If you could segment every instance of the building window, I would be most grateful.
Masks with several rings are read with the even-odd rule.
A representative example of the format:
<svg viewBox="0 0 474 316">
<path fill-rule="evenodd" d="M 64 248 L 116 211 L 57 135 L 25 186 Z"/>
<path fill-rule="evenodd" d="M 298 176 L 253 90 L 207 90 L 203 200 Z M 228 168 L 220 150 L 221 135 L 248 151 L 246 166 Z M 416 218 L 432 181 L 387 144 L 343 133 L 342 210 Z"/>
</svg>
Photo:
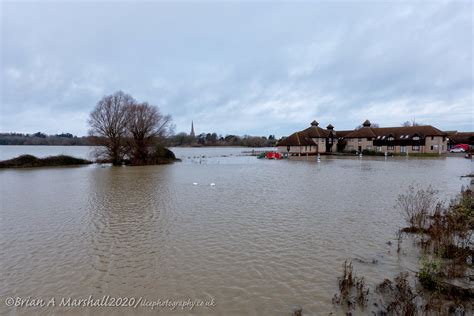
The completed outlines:
<svg viewBox="0 0 474 316">
<path fill-rule="evenodd" d="M 434 140 L 434 136 L 431 136 L 431 140 Z"/>
<path fill-rule="evenodd" d="M 369 145 L 365 148 L 370 151 L 371 149 L 372 151 L 372 147 Z"/>
<path fill-rule="evenodd" d="M 415 136 L 414 135 L 413 140 L 418 140 L 421 138 L 419 136 Z"/>
<path fill-rule="evenodd" d="M 358 141 L 359 143 L 362 142 L 362 138 L 359 138 Z"/>
<path fill-rule="evenodd" d="M 395 138 L 391 136 L 386 139 L 389 141 L 393 141 L 394 139 Z"/>
<path fill-rule="evenodd" d="M 432 146 L 431 144 L 430 149 L 433 150 L 433 145 Z"/>
<path fill-rule="evenodd" d="M 382 151 L 382 147 L 381 146 L 377 146 L 376 149 L 377 152 L 381 152 Z"/>
<path fill-rule="evenodd" d="M 406 146 L 400 146 L 400 152 L 402 153 L 406 153 L 406 150 L 407 152 Z"/>
<path fill-rule="evenodd" d="M 387 150 L 394 150 L 394 145 L 388 145 L 387 148 Z"/>
<path fill-rule="evenodd" d="M 420 146 L 416 145 L 414 145 L 413 147 L 412 145 L 412 150 L 415 151 L 420 151 Z"/>
</svg>

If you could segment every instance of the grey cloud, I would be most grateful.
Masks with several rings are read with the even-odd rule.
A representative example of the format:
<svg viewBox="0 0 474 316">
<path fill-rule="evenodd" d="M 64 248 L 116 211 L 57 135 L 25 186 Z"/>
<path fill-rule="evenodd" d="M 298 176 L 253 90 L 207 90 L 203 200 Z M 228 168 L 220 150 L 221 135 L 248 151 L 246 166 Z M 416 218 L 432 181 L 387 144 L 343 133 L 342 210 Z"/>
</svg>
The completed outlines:
<svg viewBox="0 0 474 316">
<path fill-rule="evenodd" d="M 39 130 L 51 133 L 68 131 L 82 135 L 87 131 L 86 117 L 101 96 L 120 89 L 159 106 L 163 112 L 172 114 L 178 131 L 188 131 L 192 119 L 198 132 L 207 132 L 266 135 L 270 134 L 285 135 L 302 128 L 315 118 L 323 124 L 331 123 L 338 129 L 352 128 L 367 118 L 384 125 L 395 125 L 412 118 L 446 129 L 473 130 L 473 98 L 472 3 L 467 1 L 449 2 L 406 2 L 234 3 L 185 2 L 171 3 L 98 3 L 73 1 L 69 3 L 2 3 L 1 58 L 1 131 L 35 132 Z"/>
</svg>

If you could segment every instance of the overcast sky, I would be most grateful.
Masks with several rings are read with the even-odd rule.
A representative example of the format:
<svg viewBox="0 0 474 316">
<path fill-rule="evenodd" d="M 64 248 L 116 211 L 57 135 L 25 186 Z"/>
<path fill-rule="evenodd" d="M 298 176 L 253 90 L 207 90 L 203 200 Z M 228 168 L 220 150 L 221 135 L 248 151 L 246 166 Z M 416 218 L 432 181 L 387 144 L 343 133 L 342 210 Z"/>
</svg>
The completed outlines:
<svg viewBox="0 0 474 316">
<path fill-rule="evenodd" d="M 473 130 L 473 6 L 471 1 L 384 1 L 255 3 L 243 2 L 99 2 L 1 2 L 1 132 L 45 132 L 49 134 L 68 132 L 79 135 L 87 135 L 87 116 L 100 98 L 120 89 L 141 101 L 148 101 L 173 117 L 177 132 L 189 132 L 192 119 L 197 133 L 214 131 L 219 134 L 284 135 L 305 128 L 315 119 L 325 126 L 330 123 L 340 130 L 354 128 L 366 119 L 384 126 L 397 126 L 410 119 L 446 130 Z"/>
</svg>

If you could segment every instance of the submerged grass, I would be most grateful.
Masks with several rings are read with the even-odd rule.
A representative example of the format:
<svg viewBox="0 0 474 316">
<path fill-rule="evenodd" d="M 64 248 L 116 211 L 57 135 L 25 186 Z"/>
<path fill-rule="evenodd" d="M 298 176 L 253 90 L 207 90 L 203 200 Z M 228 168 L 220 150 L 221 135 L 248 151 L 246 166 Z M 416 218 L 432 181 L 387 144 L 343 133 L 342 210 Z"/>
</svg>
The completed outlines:
<svg viewBox="0 0 474 316">
<path fill-rule="evenodd" d="M 368 304 L 369 288 L 366 286 L 364 277 L 357 277 L 353 272 L 353 268 L 352 261 L 348 261 L 346 260 L 343 264 L 343 274 L 339 281 L 339 294 L 335 294 L 332 300 L 333 304 L 337 305 L 341 305 L 346 307 L 350 310 L 354 309 L 357 306 L 363 308 Z"/>
<path fill-rule="evenodd" d="M 419 269 L 413 276 L 411 286 L 408 272 L 401 272 L 394 280 L 386 279 L 380 283 L 370 295 L 362 277 L 355 277 L 352 262 L 345 261 L 343 267 L 343 274 L 339 281 L 339 293 L 333 296 L 333 304 L 347 307 L 349 313 L 359 307 L 369 306 L 371 313 L 377 315 L 467 315 L 473 312 L 474 290 L 472 286 L 474 253 L 472 237 L 474 228 L 474 194 L 471 190 L 462 188 L 461 193 L 446 206 L 435 198 L 437 192 L 430 187 L 421 190 L 410 186 L 407 192 L 399 196 L 397 200 L 397 207 L 409 226 L 397 231 L 397 255 L 401 253 L 403 235 L 408 234 L 414 236 L 422 256 Z"/>
</svg>

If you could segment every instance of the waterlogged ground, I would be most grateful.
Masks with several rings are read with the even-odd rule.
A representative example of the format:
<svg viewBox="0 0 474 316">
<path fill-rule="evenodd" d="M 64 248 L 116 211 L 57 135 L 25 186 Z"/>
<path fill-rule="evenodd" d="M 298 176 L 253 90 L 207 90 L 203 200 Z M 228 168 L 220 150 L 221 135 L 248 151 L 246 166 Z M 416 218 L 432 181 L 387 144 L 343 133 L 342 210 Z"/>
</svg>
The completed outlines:
<svg viewBox="0 0 474 316">
<path fill-rule="evenodd" d="M 214 306 L 189 309 L 158 307 L 162 314 L 241 315 L 287 315 L 293 304 L 300 304 L 308 314 L 327 314 L 335 310 L 331 303 L 344 259 L 353 259 L 356 272 L 365 275 L 368 284 L 379 282 L 404 270 L 416 271 L 418 262 L 408 241 L 401 255 L 396 254 L 395 231 L 404 224 L 394 207 L 396 197 L 412 183 L 422 186 L 430 185 L 439 190 L 439 198 L 453 197 L 469 179 L 459 177 L 472 171 L 471 161 L 461 158 L 420 159 L 390 158 L 323 158 L 319 164 L 313 158 L 272 161 L 242 155 L 242 148 L 178 148 L 174 151 L 184 162 L 171 165 L 138 167 L 103 167 L 96 165 L 82 167 L 0 170 L 0 261 L 0 314 L 82 314 L 86 313 L 103 314 L 156 314 L 149 302 L 162 302 L 162 306 L 190 300 L 209 303 Z M 42 308 L 10 308 L 4 302 L 9 297 L 56 299 L 56 305 L 64 297 L 88 299 L 90 295 L 98 300 L 105 296 L 126 297 L 134 303 L 140 299 L 143 305 L 136 308 L 100 308 L 90 309 L 66 307 Z M 89 147 L 1 146 L 0 160 L 25 152 L 41 156 L 64 153 L 87 158 Z"/>
</svg>

